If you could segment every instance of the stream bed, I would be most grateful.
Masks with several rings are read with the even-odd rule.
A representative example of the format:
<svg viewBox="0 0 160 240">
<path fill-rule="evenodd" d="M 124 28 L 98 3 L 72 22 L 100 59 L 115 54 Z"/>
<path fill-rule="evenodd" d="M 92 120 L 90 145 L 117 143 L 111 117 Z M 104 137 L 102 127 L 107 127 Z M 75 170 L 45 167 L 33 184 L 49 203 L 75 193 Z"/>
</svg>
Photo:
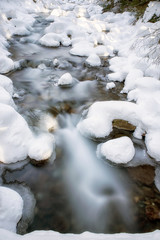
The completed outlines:
<svg viewBox="0 0 160 240">
<path fill-rule="evenodd" d="M 17 232 L 21 234 L 35 230 L 53 230 L 65 233 L 80 233 L 86 231 L 101 233 L 136 232 L 147 232 L 160 228 L 160 219 L 159 215 L 160 203 L 160 195 L 154 184 L 154 161 L 148 157 L 143 141 L 134 139 L 131 132 L 121 129 L 115 128 L 109 137 L 110 139 L 126 135 L 132 138 L 136 149 L 135 162 L 143 162 L 147 159 L 149 165 L 137 166 L 130 164 L 126 167 L 114 165 L 96 157 L 96 151 L 99 141 L 84 138 L 77 130 L 76 125 L 80 120 L 83 111 L 87 109 L 94 101 L 115 100 L 126 100 L 126 95 L 119 93 L 123 87 L 123 83 L 116 83 L 116 88 L 108 90 L 106 90 L 107 79 L 106 75 L 110 72 L 108 67 L 109 65 L 107 57 L 102 58 L 102 65 L 99 67 L 93 67 L 86 65 L 84 57 L 73 56 L 69 54 L 69 47 L 49 48 L 41 46 L 37 41 L 43 34 L 44 28 L 50 23 L 45 20 L 45 14 L 37 17 L 30 36 L 24 37 L 15 36 L 10 44 L 10 51 L 12 55 L 12 60 L 20 62 L 20 69 L 7 74 L 12 80 L 14 85 L 16 94 L 14 100 L 18 108 L 19 113 L 23 115 L 32 129 L 36 132 L 39 127 L 44 127 L 40 124 L 42 118 L 49 115 L 56 119 L 58 129 L 50 131 L 54 134 L 56 141 L 56 160 L 53 155 L 47 163 L 36 164 L 32 159 L 26 159 L 23 163 L 12 164 L 4 167 L 3 178 L 3 184 L 15 189 L 21 186 L 26 189 L 28 201 L 31 201 L 30 214 L 23 222 L 18 224 Z M 73 77 L 79 81 L 76 85 L 71 88 L 62 88 L 57 85 L 57 79 L 68 71 Z"/>
</svg>

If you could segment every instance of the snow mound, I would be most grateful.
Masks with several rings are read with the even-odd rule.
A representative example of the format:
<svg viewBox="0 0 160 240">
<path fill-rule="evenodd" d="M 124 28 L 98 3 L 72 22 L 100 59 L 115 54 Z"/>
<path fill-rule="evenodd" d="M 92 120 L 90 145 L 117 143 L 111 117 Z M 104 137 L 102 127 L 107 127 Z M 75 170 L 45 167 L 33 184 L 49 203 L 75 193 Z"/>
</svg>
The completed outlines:
<svg viewBox="0 0 160 240">
<path fill-rule="evenodd" d="M 7 77 L 3 75 L 0 75 L 0 86 L 4 88 L 12 97 L 13 94 L 13 84 L 10 78 Z"/>
<path fill-rule="evenodd" d="M 0 58 L 0 73 L 3 74 L 7 73 L 14 69 L 14 63 L 9 57 L 5 56 L 2 55 Z"/>
<path fill-rule="evenodd" d="M 61 37 L 57 34 L 53 33 L 50 33 L 46 34 L 39 40 L 40 44 L 48 47 L 59 47 L 60 45 Z"/>
<path fill-rule="evenodd" d="M 38 161 L 43 160 L 48 160 L 52 154 L 53 150 L 55 147 L 55 142 L 54 137 L 50 134 L 41 134 L 41 135 L 37 137 L 33 137 L 33 138 L 30 143 L 29 146 L 28 154 L 30 158 Z"/>
<path fill-rule="evenodd" d="M 121 137 L 116 139 L 110 140 L 104 143 L 99 146 L 99 151 L 102 156 L 111 161 L 117 164 L 123 163 L 123 164 L 127 163 L 132 160 L 135 154 L 135 150 L 132 142 L 129 137 Z"/>
<path fill-rule="evenodd" d="M 94 44 L 89 42 L 85 40 L 81 40 L 83 41 L 77 41 L 79 42 L 74 44 L 74 46 L 72 43 L 73 47 L 70 51 L 70 54 L 79 56 L 83 57 L 82 56 L 90 57 L 89 56 L 94 53 Z"/>
<path fill-rule="evenodd" d="M 7 91 L 2 87 L 0 85 L 0 103 L 3 103 L 11 106 L 15 108 L 15 105 L 10 94 L 7 92 L 9 91 Z"/>
<path fill-rule="evenodd" d="M 51 155 L 53 150 L 54 142 L 54 137 L 49 135 L 50 134 L 44 135 L 40 135 L 39 137 L 35 137 L 29 128 L 26 121 L 25 121 L 23 117 L 10 106 L 5 104 L 0 103 L 1 120 L 0 125 L 0 161 L 4 163 L 11 163 L 16 162 L 22 160 L 24 160 L 28 155 L 36 160 L 44 160 L 48 159 Z M 10 151 L 7 150 L 10 149 Z M 44 142 L 43 144 L 41 143 Z"/>
<path fill-rule="evenodd" d="M 64 73 L 58 81 L 58 85 L 61 86 L 69 86 L 73 85 L 74 81 L 73 78 L 70 73 L 65 73 L 65 75 Z"/>
<path fill-rule="evenodd" d="M 16 232 L 16 226 L 22 216 L 23 206 L 23 201 L 20 195 L 15 191 L 5 187 L 0 186 L 0 228 L 2 228 L 6 229 L 10 231 Z"/>
<path fill-rule="evenodd" d="M 86 119 L 82 120 L 77 126 L 80 132 L 85 135 L 87 136 L 100 138 L 103 137 L 108 136 L 112 130 L 112 121 L 115 119 L 121 119 L 125 120 L 134 125 L 138 127 L 139 126 L 140 128 L 140 122 L 139 117 L 138 106 L 134 103 L 127 102 L 121 101 L 103 101 L 101 102 L 95 102 L 89 109 Z"/>
<path fill-rule="evenodd" d="M 100 56 L 98 56 L 95 54 L 91 54 L 86 60 L 87 63 L 92 66 L 94 67 L 98 66 L 97 67 L 101 65 L 101 61 L 99 57 Z"/>
<path fill-rule="evenodd" d="M 109 82 L 111 83 L 107 83 L 106 88 L 107 90 L 115 88 L 115 86 L 116 86 L 114 82 Z"/>
</svg>

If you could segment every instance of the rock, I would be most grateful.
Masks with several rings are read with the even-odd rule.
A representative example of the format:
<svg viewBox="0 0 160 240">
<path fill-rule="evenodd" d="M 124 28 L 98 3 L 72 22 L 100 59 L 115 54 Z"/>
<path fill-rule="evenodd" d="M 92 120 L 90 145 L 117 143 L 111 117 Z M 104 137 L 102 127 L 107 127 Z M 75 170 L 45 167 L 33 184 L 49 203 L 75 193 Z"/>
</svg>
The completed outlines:
<svg viewBox="0 0 160 240">
<path fill-rule="evenodd" d="M 134 167 L 130 168 L 128 168 L 129 175 L 136 181 L 140 182 L 147 185 L 151 185 L 154 181 L 155 173 L 155 168 L 151 166 L 147 165 L 143 165 L 143 166 Z"/>
<path fill-rule="evenodd" d="M 153 221 L 154 220 L 160 219 L 160 208 L 154 203 L 151 204 L 146 206 L 145 210 L 147 218 L 148 218 Z"/>
<path fill-rule="evenodd" d="M 118 129 L 121 129 L 131 131 L 133 131 L 137 128 L 135 126 L 131 124 L 127 121 L 120 119 L 114 119 L 112 123 L 112 126 Z"/>
</svg>

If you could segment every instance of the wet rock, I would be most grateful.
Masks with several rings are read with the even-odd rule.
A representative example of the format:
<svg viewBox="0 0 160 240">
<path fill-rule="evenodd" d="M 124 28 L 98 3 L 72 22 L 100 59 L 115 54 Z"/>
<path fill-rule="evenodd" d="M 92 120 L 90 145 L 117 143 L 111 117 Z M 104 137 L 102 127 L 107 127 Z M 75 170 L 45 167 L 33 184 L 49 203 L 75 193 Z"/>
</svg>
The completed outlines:
<svg viewBox="0 0 160 240">
<path fill-rule="evenodd" d="M 36 166 L 39 167 L 43 166 L 43 165 L 47 164 L 49 159 L 46 159 L 38 161 L 33 159 L 30 159 L 31 164 Z"/>
<path fill-rule="evenodd" d="M 155 168 L 151 166 L 147 165 L 142 165 L 144 166 L 132 167 L 133 168 L 128 168 L 129 175 L 133 178 L 133 180 L 140 182 L 147 185 L 151 185 L 154 181 L 155 173 Z"/>
<path fill-rule="evenodd" d="M 120 119 L 114 119 L 112 123 L 112 126 L 116 128 L 130 131 L 133 131 L 137 128 L 135 126 L 131 124 L 127 121 Z"/>
<path fill-rule="evenodd" d="M 146 206 L 145 210 L 147 218 L 150 218 L 148 219 L 152 221 L 155 220 L 160 219 L 160 207 L 158 207 L 154 202 L 151 204 Z"/>
</svg>

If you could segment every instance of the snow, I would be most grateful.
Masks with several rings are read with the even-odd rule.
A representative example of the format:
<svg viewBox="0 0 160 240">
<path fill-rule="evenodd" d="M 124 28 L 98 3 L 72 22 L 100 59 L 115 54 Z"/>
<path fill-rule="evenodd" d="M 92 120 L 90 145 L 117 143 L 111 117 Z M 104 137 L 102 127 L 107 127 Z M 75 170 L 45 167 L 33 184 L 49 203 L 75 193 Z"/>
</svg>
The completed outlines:
<svg viewBox="0 0 160 240">
<path fill-rule="evenodd" d="M 147 9 L 146 9 L 143 17 L 143 21 L 145 22 L 149 21 L 155 14 L 158 18 L 160 15 L 160 2 L 156 1 L 151 1 L 148 5 Z"/>
<path fill-rule="evenodd" d="M 99 57 L 100 56 L 98 56 L 95 54 L 91 54 L 86 60 L 87 63 L 92 66 L 94 67 L 98 66 L 97 67 L 101 65 L 101 61 Z"/>
<path fill-rule="evenodd" d="M 40 136 L 36 137 L 33 138 L 30 142 L 29 146 L 28 155 L 30 158 L 38 161 L 43 160 L 47 160 L 51 157 L 53 149 L 55 148 L 55 142 L 53 136 L 48 134 L 41 134 Z"/>
<path fill-rule="evenodd" d="M 4 74 L 14 69 L 14 63 L 9 57 L 5 56 L 2 55 L 0 58 L 0 73 Z"/>
<path fill-rule="evenodd" d="M 87 115 L 85 119 L 78 123 L 77 127 L 82 134 L 86 136 L 100 138 L 108 136 L 112 130 L 112 121 L 115 119 L 121 119 L 125 120 L 138 127 L 140 127 L 140 122 L 139 117 L 138 106 L 134 103 L 127 102 L 123 101 L 104 101 L 100 102 L 96 102 L 90 107 Z"/>
<path fill-rule="evenodd" d="M 35 136 L 30 129 L 27 123 L 23 117 L 16 111 L 16 107 L 12 98 L 13 90 L 13 85 L 11 79 L 0 74 L 0 110 L 1 114 L 0 123 L 0 162 L 7 163 L 11 163 L 23 160 L 29 155 L 32 158 L 36 160 L 46 160 L 51 156 L 54 151 L 55 145 L 54 137 L 48 133 L 43 134 L 39 134 L 39 136 Z M 10 149 L 10 151 L 7 150 Z"/>
<path fill-rule="evenodd" d="M 73 79 L 73 78 L 70 73 L 66 73 L 62 75 L 58 81 L 58 85 L 61 86 L 69 86 L 73 85 L 74 80 Z"/>
<path fill-rule="evenodd" d="M 11 106 L 15 108 L 15 105 L 12 99 L 12 96 L 2 87 L 0 87 L 0 103 L 6 104 Z"/>
<path fill-rule="evenodd" d="M 127 163 L 132 160 L 135 154 L 135 150 L 132 142 L 130 138 L 125 136 L 123 137 L 122 137 L 110 140 L 104 143 L 97 147 L 99 148 L 98 150 L 102 157 L 105 157 L 106 159 L 111 161 L 117 164 L 123 163 L 121 164 L 123 164 Z"/>
<path fill-rule="evenodd" d="M 16 226 L 22 216 L 23 206 L 23 201 L 21 197 L 17 192 L 6 187 L 4 187 L 0 186 L 0 224 L 0 228 L 2 228 L 11 231 L 16 232 Z M 1 240 L 2 238 L 2 234 L 0 238 Z"/>
<path fill-rule="evenodd" d="M 0 86 L 3 87 L 7 92 L 8 90 L 8 92 L 12 97 L 13 93 L 13 84 L 10 78 L 7 77 L 3 75 L 0 75 Z"/>
<path fill-rule="evenodd" d="M 145 142 L 148 154 L 158 162 L 160 161 L 160 150 L 159 146 L 160 138 L 160 70 L 159 65 L 156 65 L 155 61 L 159 55 L 159 44 L 154 52 L 149 50 L 154 50 L 150 43 L 156 44 L 160 40 L 155 36 L 156 32 L 160 27 L 160 22 L 154 23 L 147 22 L 155 15 L 160 17 L 160 3 L 154 1 L 150 2 L 142 19 L 133 24 L 135 20 L 134 16 L 127 12 L 116 14 L 110 12 L 102 13 L 102 7 L 98 6 L 96 1 L 76 0 L 65 1 L 57 0 L 35 1 L 29 0 L 25 1 L 19 0 L 15 1 L 0 1 L 0 49 L 1 53 L 0 60 L 0 73 L 5 74 L 17 68 L 18 64 L 12 60 L 8 49 L 9 45 L 8 42 L 14 35 L 23 36 L 30 36 L 37 13 L 42 12 L 50 14 L 46 19 L 49 25 L 40 36 L 36 37 L 40 44 L 46 47 L 58 47 L 62 46 L 66 47 L 71 46 L 67 49 L 71 55 L 76 56 L 84 57 L 87 64 L 93 67 L 97 67 L 101 66 L 101 57 L 105 56 L 109 56 L 109 70 L 112 72 L 106 76 L 106 80 L 114 81 L 107 83 L 106 89 L 111 89 L 115 87 L 115 81 L 124 82 L 124 87 L 121 93 L 127 93 L 127 101 L 113 101 L 95 102 L 90 106 L 86 115 L 77 125 L 78 130 L 84 135 L 88 137 L 103 138 L 109 135 L 112 130 L 112 121 L 115 119 L 123 119 L 136 126 L 134 137 L 141 138 L 145 135 Z M 51 125 L 43 127 L 36 135 L 31 129 L 24 118 L 18 113 L 14 102 L 11 96 L 16 96 L 13 90 L 13 85 L 11 79 L 1 74 L 0 76 L 0 161 L 6 164 L 12 163 L 23 160 L 28 156 L 38 161 L 49 159 L 53 153 L 55 158 L 55 142 L 53 134 L 48 133 L 55 123 L 49 118 L 46 122 L 51 120 Z M 152 233 L 140 234 L 127 234 L 123 233 L 114 235 L 85 233 L 79 235 L 69 234 L 62 234 L 51 231 L 38 231 L 22 236 L 17 235 L 6 230 L 16 231 L 16 225 L 21 216 L 23 204 L 22 200 L 18 194 L 11 190 L 1 187 L 0 192 L 1 204 L 0 227 L 5 228 L 0 230 L 0 239 L 48 239 L 92 239 L 142 239 L 151 239 L 159 240 L 160 236 L 160 231 L 156 231 Z M 132 141 L 127 137 L 121 137 L 121 138 L 110 140 L 100 145 L 99 150 L 102 156 L 116 163 L 127 163 L 134 157 L 135 151 Z M 83 95 L 88 95 L 87 86 L 91 83 L 87 82 L 77 84 L 71 89 L 74 93 L 70 91 L 71 96 L 76 93 L 79 98 Z M 71 86 L 75 83 L 75 79 L 69 73 L 65 73 L 58 79 L 57 86 Z M 157 167 L 155 181 L 159 190 L 159 170 Z M 52 63 L 56 68 L 59 64 L 59 61 L 55 58 Z M 42 71 L 47 67 L 41 63 L 38 68 Z M 62 93 L 61 100 L 66 99 Z M 20 41 L 28 41 L 25 37 Z"/>
<path fill-rule="evenodd" d="M 109 82 L 108 84 L 107 82 L 106 88 L 107 90 L 115 88 L 116 86 L 114 82 Z"/>
<path fill-rule="evenodd" d="M 0 234 L 1 232 L 0 239 L 1 240 L 5 239 L 10 240 L 54 240 L 52 239 L 61 240 L 98 240 L 120 240 L 124 239 L 131 240 L 148 240 L 152 239 L 155 240 L 159 240 L 160 235 L 160 231 L 158 230 L 155 231 L 150 233 L 136 234 L 129 234 L 125 233 L 115 234 L 99 234 L 87 232 L 85 232 L 81 234 L 62 234 L 57 232 L 51 231 L 37 231 L 27 234 L 23 235 L 19 235 L 11 232 L 4 229 L 0 229 Z"/>
<path fill-rule="evenodd" d="M 59 35 L 61 34 L 53 33 L 48 33 L 44 35 L 39 41 L 42 45 L 49 47 L 59 47 L 61 43 L 64 46 L 69 46 L 71 43 L 70 39 L 66 36 L 63 34 Z"/>
</svg>

